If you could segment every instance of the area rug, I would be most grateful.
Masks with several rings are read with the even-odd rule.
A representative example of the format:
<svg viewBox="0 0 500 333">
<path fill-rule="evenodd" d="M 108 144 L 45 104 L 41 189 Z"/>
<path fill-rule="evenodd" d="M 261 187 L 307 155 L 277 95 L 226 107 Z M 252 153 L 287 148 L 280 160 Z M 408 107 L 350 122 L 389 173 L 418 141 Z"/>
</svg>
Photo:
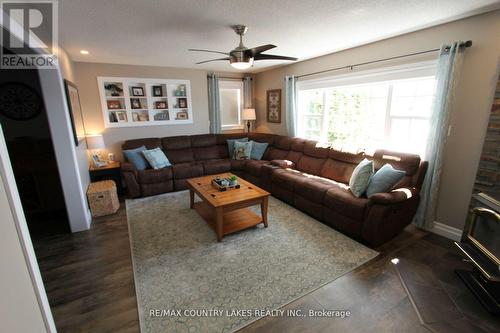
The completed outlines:
<svg viewBox="0 0 500 333">
<path fill-rule="evenodd" d="M 223 242 L 218 243 L 214 232 L 196 212 L 189 208 L 189 193 L 185 191 L 126 201 L 141 332 L 233 332 L 308 293 L 350 271 L 375 257 L 378 253 L 362 245 L 273 197 L 269 198 L 268 229 L 260 226 L 223 237 Z"/>
</svg>

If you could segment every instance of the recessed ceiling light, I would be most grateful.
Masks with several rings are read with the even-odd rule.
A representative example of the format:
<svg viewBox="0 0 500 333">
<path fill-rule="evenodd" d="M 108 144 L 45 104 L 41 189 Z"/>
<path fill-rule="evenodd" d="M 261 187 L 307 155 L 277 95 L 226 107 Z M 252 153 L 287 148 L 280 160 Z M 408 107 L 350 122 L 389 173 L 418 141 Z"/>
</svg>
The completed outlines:
<svg viewBox="0 0 500 333">
<path fill-rule="evenodd" d="M 83 55 L 88 55 L 89 53 L 89 51 L 85 50 L 80 50 L 80 53 Z"/>
</svg>

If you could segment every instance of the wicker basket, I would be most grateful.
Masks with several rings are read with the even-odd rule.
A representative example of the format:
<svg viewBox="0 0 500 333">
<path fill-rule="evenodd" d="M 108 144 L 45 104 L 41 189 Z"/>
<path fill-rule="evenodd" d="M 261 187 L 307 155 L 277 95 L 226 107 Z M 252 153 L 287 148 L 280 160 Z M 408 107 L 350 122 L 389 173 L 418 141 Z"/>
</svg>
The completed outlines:
<svg viewBox="0 0 500 333">
<path fill-rule="evenodd" d="M 108 215 L 115 213 L 120 207 L 115 182 L 111 180 L 106 180 L 104 181 L 94 182 L 89 185 L 87 192 L 87 196 L 92 214 L 93 217 L 96 217 Z"/>
</svg>

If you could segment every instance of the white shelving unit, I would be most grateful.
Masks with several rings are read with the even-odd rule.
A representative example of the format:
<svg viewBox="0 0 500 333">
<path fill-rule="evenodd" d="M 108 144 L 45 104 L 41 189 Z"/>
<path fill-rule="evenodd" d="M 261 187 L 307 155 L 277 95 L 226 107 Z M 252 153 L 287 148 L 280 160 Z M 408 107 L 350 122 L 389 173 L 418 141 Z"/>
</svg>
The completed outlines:
<svg viewBox="0 0 500 333">
<path fill-rule="evenodd" d="M 141 78 L 107 77 L 97 77 L 105 128 L 124 127 L 168 125 L 193 124 L 190 80 L 184 80 Z"/>
</svg>

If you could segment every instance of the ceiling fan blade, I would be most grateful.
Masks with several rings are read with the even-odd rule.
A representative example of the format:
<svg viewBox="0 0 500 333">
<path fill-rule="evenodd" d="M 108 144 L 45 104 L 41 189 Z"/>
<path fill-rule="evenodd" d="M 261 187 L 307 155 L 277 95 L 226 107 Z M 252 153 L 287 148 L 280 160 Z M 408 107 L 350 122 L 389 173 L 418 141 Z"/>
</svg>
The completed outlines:
<svg viewBox="0 0 500 333">
<path fill-rule="evenodd" d="M 220 54 L 229 55 L 229 53 L 225 52 L 215 51 L 211 50 L 199 49 L 188 49 L 188 51 L 192 51 L 205 52 L 216 53 Z"/>
<path fill-rule="evenodd" d="M 228 57 L 226 58 L 221 58 L 209 60 L 198 62 L 195 64 L 201 64 L 214 61 L 230 60 L 230 58 Z"/>
<path fill-rule="evenodd" d="M 275 45 L 269 44 L 265 44 L 267 45 L 263 45 L 252 48 L 245 50 L 245 53 L 251 56 L 254 56 L 258 54 L 266 51 L 276 47 Z"/>
<path fill-rule="evenodd" d="M 255 54 L 254 60 L 289 60 L 294 61 L 298 60 L 298 58 L 285 56 L 276 55 L 264 54 L 257 54 L 256 56 Z"/>
</svg>

